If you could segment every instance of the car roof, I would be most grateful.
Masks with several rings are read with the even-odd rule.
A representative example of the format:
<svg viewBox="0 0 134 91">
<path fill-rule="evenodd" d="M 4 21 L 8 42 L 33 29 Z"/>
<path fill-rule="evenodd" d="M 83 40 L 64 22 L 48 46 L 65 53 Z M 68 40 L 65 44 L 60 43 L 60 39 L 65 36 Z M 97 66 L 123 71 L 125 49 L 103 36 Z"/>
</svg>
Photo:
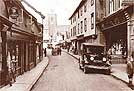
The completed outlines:
<svg viewBox="0 0 134 91">
<path fill-rule="evenodd" d="M 103 44 L 95 43 L 81 43 L 86 46 L 91 46 L 100 47 L 104 47 L 104 45 Z"/>
</svg>

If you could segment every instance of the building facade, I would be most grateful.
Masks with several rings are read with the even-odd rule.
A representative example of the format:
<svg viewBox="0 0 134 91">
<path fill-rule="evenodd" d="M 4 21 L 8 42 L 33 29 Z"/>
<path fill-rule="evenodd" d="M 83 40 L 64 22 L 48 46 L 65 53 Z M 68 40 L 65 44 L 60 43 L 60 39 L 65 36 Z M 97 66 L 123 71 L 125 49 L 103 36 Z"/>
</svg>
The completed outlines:
<svg viewBox="0 0 134 91">
<path fill-rule="evenodd" d="M 134 1 L 132 0 L 81 0 L 80 4 L 79 5 L 69 19 L 71 21 L 70 30 L 70 34 L 71 38 L 70 38 L 72 45 L 71 50 L 73 50 L 75 54 L 80 54 L 81 46 L 82 43 L 85 42 L 92 43 L 96 43 L 105 45 L 105 52 L 109 53 L 112 55 L 113 61 L 115 58 L 115 60 L 119 59 L 118 62 L 125 62 L 127 57 L 131 55 L 132 51 L 134 50 L 133 46 L 134 42 L 133 40 L 134 20 Z"/>
<path fill-rule="evenodd" d="M 123 59 L 125 59 L 129 56 L 130 56 L 133 50 L 134 50 L 133 46 L 134 42 L 133 40 L 134 22 L 134 1 L 132 0 L 100 0 L 102 4 L 100 4 L 104 7 L 103 9 L 104 13 L 102 13 L 103 16 L 97 25 L 98 26 L 100 27 L 100 30 L 102 33 L 104 41 L 105 39 L 106 49 L 109 53 L 110 52 L 111 56 L 112 54 L 114 59 L 114 56 L 116 56 L 116 58 L 123 62 Z M 102 8 L 98 8 L 99 11 Z"/>
<path fill-rule="evenodd" d="M 95 9 L 97 2 L 96 4 L 96 0 L 82 0 L 78 6 L 75 10 L 71 17 L 69 19 L 71 22 L 70 30 L 70 34 L 71 38 L 70 38 L 72 42 L 72 45 L 71 50 L 73 50 L 75 54 L 80 54 L 81 46 L 81 44 L 85 42 L 94 43 L 100 43 L 97 30 L 96 25 L 96 7 Z"/>
<path fill-rule="evenodd" d="M 11 62 L 14 62 L 15 72 L 15 76 L 21 75 L 22 74 L 27 71 L 28 71 L 37 65 L 37 63 L 41 61 L 43 56 L 42 55 L 42 43 L 43 39 L 42 30 L 43 27 L 37 23 L 37 22 L 36 18 L 27 11 L 23 6 L 20 1 L 16 0 L 1 0 L 2 3 L 0 3 L 1 4 L 3 4 L 5 8 L 4 7 L 4 12 L 6 12 L 9 25 L 11 25 L 11 24 L 13 25 L 9 28 L 4 27 L 6 28 L 1 29 L 1 31 L 6 30 L 4 31 L 5 33 L 1 35 L 4 36 L 2 40 L 3 44 L 1 49 L 4 56 L 5 57 L 2 57 L 2 78 L 0 78 L 0 82 L 2 86 L 3 85 L 7 84 L 8 76 L 8 69 L 10 68 L 11 64 Z M 10 20 L 12 23 L 10 24 Z"/>
</svg>

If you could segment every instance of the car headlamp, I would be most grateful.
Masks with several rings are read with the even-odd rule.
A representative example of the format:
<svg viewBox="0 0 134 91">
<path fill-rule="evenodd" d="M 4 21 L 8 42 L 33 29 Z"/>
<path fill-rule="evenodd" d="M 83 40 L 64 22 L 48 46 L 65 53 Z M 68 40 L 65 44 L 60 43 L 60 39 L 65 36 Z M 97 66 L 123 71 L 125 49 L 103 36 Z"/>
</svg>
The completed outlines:
<svg viewBox="0 0 134 91">
<path fill-rule="evenodd" d="M 94 59 L 94 57 L 90 57 L 90 60 L 93 61 Z"/>
<path fill-rule="evenodd" d="M 103 61 L 106 62 L 106 58 L 104 57 L 103 56 Z"/>
</svg>

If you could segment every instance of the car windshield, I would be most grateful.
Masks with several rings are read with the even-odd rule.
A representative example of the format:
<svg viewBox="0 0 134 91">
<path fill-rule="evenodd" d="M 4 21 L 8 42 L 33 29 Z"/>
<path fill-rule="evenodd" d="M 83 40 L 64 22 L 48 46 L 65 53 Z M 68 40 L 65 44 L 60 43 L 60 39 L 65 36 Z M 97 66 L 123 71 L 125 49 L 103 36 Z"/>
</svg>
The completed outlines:
<svg viewBox="0 0 134 91">
<path fill-rule="evenodd" d="M 85 54 L 88 60 L 90 60 L 90 58 L 91 56 L 95 58 L 97 60 L 99 60 L 103 58 L 104 51 L 104 47 L 86 47 L 85 50 Z"/>
</svg>

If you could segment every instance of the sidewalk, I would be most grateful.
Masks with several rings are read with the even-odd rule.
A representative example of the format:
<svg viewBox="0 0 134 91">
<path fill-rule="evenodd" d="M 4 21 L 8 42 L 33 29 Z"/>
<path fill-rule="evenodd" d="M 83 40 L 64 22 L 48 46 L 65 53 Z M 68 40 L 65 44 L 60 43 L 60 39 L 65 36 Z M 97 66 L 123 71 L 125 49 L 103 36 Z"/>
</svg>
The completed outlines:
<svg viewBox="0 0 134 91">
<path fill-rule="evenodd" d="M 49 63 L 49 61 L 47 57 L 44 57 L 42 61 L 38 64 L 37 65 L 36 67 L 31 70 L 27 72 L 22 75 L 21 75 L 16 78 L 16 82 L 11 85 L 13 86 L 10 86 L 8 85 L 0 89 L 0 91 L 30 91 L 33 86 L 38 80 Z"/>
<path fill-rule="evenodd" d="M 111 76 L 112 76 L 117 79 L 120 80 L 125 83 L 128 84 L 128 77 L 126 71 L 126 64 L 112 64 L 112 71 Z M 79 59 L 79 56 L 77 55 L 72 54 L 74 53 L 67 52 L 66 50 L 62 50 L 65 52 L 77 59 Z M 134 78 L 133 80 L 133 86 L 134 84 Z"/>
</svg>

